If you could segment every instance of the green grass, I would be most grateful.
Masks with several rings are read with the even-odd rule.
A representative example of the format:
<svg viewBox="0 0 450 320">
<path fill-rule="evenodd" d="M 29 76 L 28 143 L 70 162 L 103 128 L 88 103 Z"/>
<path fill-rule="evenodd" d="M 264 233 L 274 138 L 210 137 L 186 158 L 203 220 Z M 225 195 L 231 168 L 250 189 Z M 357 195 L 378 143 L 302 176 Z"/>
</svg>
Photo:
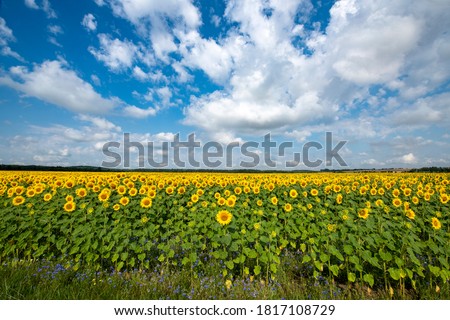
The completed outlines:
<svg viewBox="0 0 450 320">
<path fill-rule="evenodd" d="M 450 283 L 442 284 L 437 293 L 435 284 L 400 290 L 394 286 L 394 296 L 382 286 L 370 289 L 364 286 L 333 283 L 324 278 L 315 279 L 294 260 L 285 257 L 276 278 L 265 282 L 259 278 L 242 277 L 233 279 L 231 287 L 226 287 L 221 266 L 212 264 L 202 267 L 200 271 L 188 268 L 172 268 L 162 265 L 150 271 L 137 270 L 119 273 L 110 271 L 96 272 L 87 268 L 75 271 L 71 268 L 66 268 L 55 261 L 20 261 L 3 262 L 0 268 L 0 299 L 40 299 L 44 300 L 55 299 L 63 300 L 70 299 L 78 300 L 113 299 L 153 300 L 164 299 L 197 299 L 201 300 L 234 299 L 256 299 L 260 300 L 277 299 L 296 299 L 301 300 L 320 299 L 450 299 Z"/>
</svg>

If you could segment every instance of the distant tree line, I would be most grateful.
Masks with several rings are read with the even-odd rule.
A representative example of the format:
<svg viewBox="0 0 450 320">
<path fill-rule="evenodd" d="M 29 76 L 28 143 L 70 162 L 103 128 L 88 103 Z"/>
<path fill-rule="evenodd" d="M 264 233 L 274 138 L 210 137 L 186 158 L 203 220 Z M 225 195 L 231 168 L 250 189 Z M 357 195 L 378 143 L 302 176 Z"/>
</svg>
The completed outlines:
<svg viewBox="0 0 450 320">
<path fill-rule="evenodd" d="M 237 169 L 223 170 L 219 169 L 215 170 L 207 169 L 147 169 L 143 168 L 135 169 L 124 169 L 116 168 L 112 169 L 108 168 L 91 166 L 52 166 L 30 165 L 20 165 L 0 164 L 0 170 L 21 171 L 49 171 L 82 172 L 217 172 L 228 173 L 232 172 L 241 173 L 299 173 L 318 172 L 318 171 L 308 170 L 296 170 L 292 171 L 274 170 L 241 169 Z M 351 172 L 395 172 L 399 170 L 394 168 L 382 169 L 329 169 L 327 168 L 320 170 L 320 172 L 338 173 Z M 424 167 L 422 168 L 416 168 L 408 170 L 404 170 L 401 172 L 435 172 L 437 173 L 450 172 L 450 167 Z"/>
</svg>

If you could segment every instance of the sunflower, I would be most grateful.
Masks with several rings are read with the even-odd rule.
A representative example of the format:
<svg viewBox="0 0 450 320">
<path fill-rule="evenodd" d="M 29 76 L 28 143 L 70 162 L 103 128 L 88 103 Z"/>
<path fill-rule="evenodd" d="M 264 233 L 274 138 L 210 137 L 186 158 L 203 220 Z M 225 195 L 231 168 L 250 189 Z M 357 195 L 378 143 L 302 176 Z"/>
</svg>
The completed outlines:
<svg viewBox="0 0 450 320">
<path fill-rule="evenodd" d="M 236 202 L 235 198 L 231 197 L 229 197 L 226 201 L 227 206 L 229 207 L 233 207 L 235 206 L 235 202 Z"/>
<path fill-rule="evenodd" d="M 441 223 L 437 218 L 433 217 L 432 220 L 432 226 L 435 230 L 439 230 L 441 227 Z"/>
<path fill-rule="evenodd" d="M 255 194 L 259 194 L 260 192 L 260 188 L 257 186 L 256 185 L 253 189 L 253 193 Z"/>
<path fill-rule="evenodd" d="M 383 189 L 382 187 L 378 189 L 378 194 L 380 195 L 384 195 L 385 192 L 384 187 Z"/>
<path fill-rule="evenodd" d="M 342 204 L 343 197 L 342 194 L 338 194 L 336 197 L 336 203 L 340 205 L 341 204 Z"/>
<path fill-rule="evenodd" d="M 298 193 L 295 189 L 291 189 L 289 192 L 290 197 L 292 198 L 296 198 L 298 195 Z"/>
<path fill-rule="evenodd" d="M 310 192 L 312 196 L 317 196 L 318 194 L 318 190 L 316 189 L 311 189 L 311 191 Z"/>
<path fill-rule="evenodd" d="M 384 203 L 382 199 L 377 199 L 375 202 L 376 206 L 379 207 L 383 206 Z"/>
<path fill-rule="evenodd" d="M 199 198 L 200 197 L 196 194 L 193 194 L 191 197 L 191 201 L 194 203 L 198 202 Z"/>
<path fill-rule="evenodd" d="M 14 193 L 15 191 L 16 195 L 21 195 L 24 191 L 25 190 L 24 187 L 20 186 L 18 186 L 14 188 Z"/>
<path fill-rule="evenodd" d="M 101 192 L 98 196 L 99 201 L 104 202 L 108 200 L 110 196 L 109 193 L 105 192 Z"/>
<path fill-rule="evenodd" d="M 87 192 L 85 188 L 80 188 L 76 190 L 76 193 L 78 197 L 82 198 L 86 196 L 87 194 Z"/>
<path fill-rule="evenodd" d="M 367 219 L 369 215 L 369 210 L 366 208 L 362 208 L 364 209 L 360 209 L 358 212 L 358 215 L 360 218 Z"/>
<path fill-rule="evenodd" d="M 446 194 L 442 194 L 440 197 L 440 202 L 443 204 L 445 204 L 449 201 L 450 197 Z"/>
<path fill-rule="evenodd" d="M 148 197 L 143 197 L 145 198 L 142 198 L 140 202 L 140 206 L 143 208 L 148 208 L 152 206 L 152 199 Z"/>
<path fill-rule="evenodd" d="M 48 193 L 46 194 L 45 194 L 43 198 L 45 202 L 46 201 L 47 202 L 51 200 L 52 198 L 52 194 Z"/>
<path fill-rule="evenodd" d="M 149 221 L 148 217 L 145 216 L 141 218 L 141 222 L 144 224 L 148 222 Z"/>
<path fill-rule="evenodd" d="M 274 195 L 271 199 L 271 203 L 274 205 L 277 205 L 278 201 L 278 198 L 275 196 Z"/>
<path fill-rule="evenodd" d="M 114 204 L 113 206 L 113 210 L 116 211 L 118 211 L 120 209 L 120 205 L 118 204 Z"/>
<path fill-rule="evenodd" d="M 230 223 L 232 218 L 232 214 L 226 210 L 220 210 L 216 216 L 216 221 L 222 225 L 226 225 Z"/>
<path fill-rule="evenodd" d="M 258 199 L 256 203 L 257 203 L 257 205 L 261 207 L 263 205 L 263 201 L 260 199 Z"/>
<path fill-rule="evenodd" d="M 284 210 L 287 212 L 290 212 L 292 209 L 292 205 L 290 203 L 286 203 L 284 206 Z"/>
<path fill-rule="evenodd" d="M 185 192 L 185 187 L 184 186 L 180 186 L 182 187 L 178 188 L 177 193 L 180 194 L 184 194 Z"/>
<path fill-rule="evenodd" d="M 408 209 L 407 211 L 406 209 L 406 215 L 409 219 L 413 220 L 415 218 L 415 214 L 413 210 L 412 209 Z"/>
<path fill-rule="evenodd" d="M 34 196 L 36 193 L 34 189 L 28 189 L 26 192 L 27 197 L 30 197 L 28 198 L 34 197 Z"/>
<path fill-rule="evenodd" d="M 121 200 L 120 198 L 119 202 L 122 206 L 126 206 L 129 202 L 130 201 L 128 197 L 121 197 Z"/>
<path fill-rule="evenodd" d="M 393 201 L 393 205 L 396 207 L 399 207 L 402 203 L 402 202 L 399 198 L 395 198 Z"/>
<path fill-rule="evenodd" d="M 129 194 L 129 195 L 133 197 L 137 195 L 138 191 L 136 188 L 132 187 L 131 189 L 130 187 Z"/>
<path fill-rule="evenodd" d="M 74 197 L 71 195 L 67 195 L 65 198 L 66 202 L 73 202 L 74 201 Z"/>
<path fill-rule="evenodd" d="M 226 199 L 222 197 L 220 197 L 217 202 L 219 206 L 222 206 L 226 203 Z"/>
<path fill-rule="evenodd" d="M 413 196 L 412 199 L 413 204 L 417 205 L 419 202 L 419 200 L 417 196 Z"/>
<path fill-rule="evenodd" d="M 240 187 L 236 187 L 234 190 L 234 193 L 238 195 L 242 193 L 242 189 Z"/>
<path fill-rule="evenodd" d="M 174 188 L 172 186 L 168 186 L 165 191 L 167 191 L 165 192 L 169 195 L 172 195 L 174 192 Z"/>
<path fill-rule="evenodd" d="M 67 212 L 71 212 L 75 210 L 76 206 L 76 204 L 72 201 L 68 201 L 70 202 L 66 202 L 64 206 L 64 210 Z"/>
<path fill-rule="evenodd" d="M 257 230 L 259 230 L 261 227 L 260 223 L 255 223 L 254 225 L 254 229 Z"/>
<path fill-rule="evenodd" d="M 196 192 L 196 193 L 199 197 L 203 195 L 204 194 L 204 190 L 202 189 L 198 189 Z"/>
<path fill-rule="evenodd" d="M 336 226 L 335 224 L 329 224 L 327 225 L 327 229 L 329 232 L 333 232 L 335 230 Z"/>
<path fill-rule="evenodd" d="M 121 185 L 117 187 L 117 191 L 119 195 L 124 195 L 126 192 L 126 187 L 123 185 Z"/>
<path fill-rule="evenodd" d="M 24 203 L 25 202 L 25 198 L 22 196 L 16 196 L 13 200 L 13 205 L 17 206 Z"/>
</svg>

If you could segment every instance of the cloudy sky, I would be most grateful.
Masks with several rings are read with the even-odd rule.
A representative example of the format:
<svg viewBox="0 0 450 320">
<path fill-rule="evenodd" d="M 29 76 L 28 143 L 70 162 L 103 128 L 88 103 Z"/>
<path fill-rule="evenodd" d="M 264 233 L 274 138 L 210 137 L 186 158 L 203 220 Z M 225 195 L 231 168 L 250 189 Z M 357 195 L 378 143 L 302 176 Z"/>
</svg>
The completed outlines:
<svg viewBox="0 0 450 320">
<path fill-rule="evenodd" d="M 333 132 L 333 147 L 340 141 L 348 141 L 338 152 L 350 168 L 450 166 L 450 6 L 449 0 L 412 1 L 408 0 L 343 0 L 339 1 L 281 0 L 211 0 L 207 1 L 175 0 L 84 0 L 80 1 L 34 0 L 2 0 L 0 11 L 0 164 L 99 165 L 108 158 L 101 152 L 105 142 L 116 141 L 123 145 L 123 133 L 130 133 L 132 142 L 154 142 L 156 154 L 164 152 L 158 146 L 178 135 L 183 142 L 191 132 L 204 145 L 208 140 L 222 143 L 255 141 L 260 144 L 268 132 L 277 143 L 292 142 L 294 147 L 281 155 L 274 151 L 272 158 L 279 168 L 308 142 L 320 142 L 324 147 L 309 157 L 322 160 L 325 167 L 325 132 Z M 137 153 L 132 153 L 131 166 L 138 166 Z M 243 154 L 232 162 L 237 166 Z M 262 149 L 253 148 L 260 156 Z M 340 167 L 334 159 L 331 165 Z"/>
</svg>

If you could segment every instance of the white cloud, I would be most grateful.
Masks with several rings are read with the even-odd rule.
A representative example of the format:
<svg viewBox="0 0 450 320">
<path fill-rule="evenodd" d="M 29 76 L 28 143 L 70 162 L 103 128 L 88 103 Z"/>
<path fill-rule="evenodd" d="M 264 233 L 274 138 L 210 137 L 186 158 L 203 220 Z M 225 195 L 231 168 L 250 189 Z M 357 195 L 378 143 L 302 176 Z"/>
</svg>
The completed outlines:
<svg viewBox="0 0 450 320">
<path fill-rule="evenodd" d="M 93 14 L 89 13 L 84 16 L 82 21 L 81 23 L 87 30 L 91 31 L 95 31 L 97 27 L 97 23 Z"/>
<path fill-rule="evenodd" d="M 104 0 L 94 0 L 95 2 L 98 6 L 102 6 L 106 4 L 105 3 Z"/>
<path fill-rule="evenodd" d="M 92 76 L 91 74 L 91 81 L 92 81 L 94 85 L 99 86 L 101 86 L 101 81 L 99 77 L 97 75 L 93 74 Z"/>
<path fill-rule="evenodd" d="M 16 52 L 12 50 L 9 46 L 9 42 L 12 42 L 17 41 L 16 40 L 11 29 L 6 25 L 6 21 L 4 19 L 0 17 L 0 51 L 1 55 L 5 56 L 9 56 L 14 58 L 19 61 L 24 62 L 24 59 Z"/>
<path fill-rule="evenodd" d="M 118 102 L 114 99 L 106 99 L 96 92 L 91 85 L 79 77 L 74 71 L 69 69 L 63 62 L 55 60 L 56 61 L 45 61 L 41 64 L 35 65 L 32 71 L 20 66 L 11 68 L 8 76 L 4 76 L 0 77 L 0 83 L 22 92 L 26 95 L 34 97 L 47 102 L 75 112 L 86 113 L 104 113 L 109 111 L 115 107 Z"/>
<path fill-rule="evenodd" d="M 37 10 L 41 10 L 45 12 L 48 18 L 57 18 L 57 14 L 56 13 L 51 6 L 51 4 L 49 0 L 42 0 L 41 2 L 41 6 L 37 5 L 35 0 L 25 0 L 25 4 L 28 8 Z"/>
<path fill-rule="evenodd" d="M 55 35 L 62 34 L 64 33 L 62 29 L 59 25 L 49 25 L 48 27 L 48 31 L 53 34 Z"/>
<path fill-rule="evenodd" d="M 25 5 L 30 8 L 35 9 L 39 9 L 39 7 L 35 2 L 35 0 L 25 0 Z"/>
<path fill-rule="evenodd" d="M 103 62 L 110 70 L 114 72 L 118 72 L 128 68 L 131 68 L 138 55 L 139 47 L 133 43 L 127 40 L 111 39 L 110 35 L 103 34 L 99 34 L 98 36 L 100 43 L 100 49 L 96 49 L 92 47 L 89 47 L 89 52 L 99 61 Z"/>
<path fill-rule="evenodd" d="M 156 115 L 157 111 L 159 111 L 155 108 L 150 107 L 146 109 L 139 108 L 135 106 L 126 106 L 124 109 L 124 114 L 127 116 L 135 118 L 147 118 L 147 117 Z"/>
</svg>

